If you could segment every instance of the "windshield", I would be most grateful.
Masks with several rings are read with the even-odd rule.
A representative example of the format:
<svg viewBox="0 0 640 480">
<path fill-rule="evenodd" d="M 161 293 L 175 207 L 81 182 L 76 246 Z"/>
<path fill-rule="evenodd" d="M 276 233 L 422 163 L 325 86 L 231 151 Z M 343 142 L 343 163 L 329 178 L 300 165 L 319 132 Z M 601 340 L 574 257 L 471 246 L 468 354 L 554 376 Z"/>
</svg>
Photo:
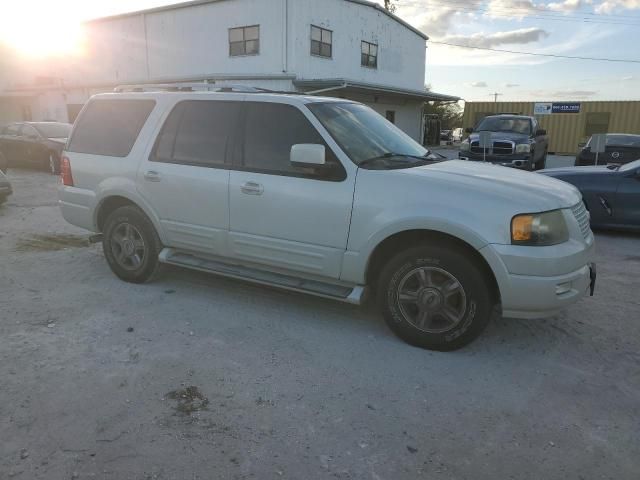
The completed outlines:
<svg viewBox="0 0 640 480">
<path fill-rule="evenodd" d="M 636 135 L 619 135 L 616 134 L 612 135 L 606 135 L 606 145 L 617 146 L 623 146 L 640 147 L 640 136 Z M 590 138 L 587 146 L 589 146 L 591 142 L 592 138 Z"/>
<path fill-rule="evenodd" d="M 483 119 L 475 130 L 478 131 L 505 132 L 511 132 L 525 134 L 529 135 L 531 132 L 531 125 L 529 119 L 513 117 L 487 117 Z"/>
<path fill-rule="evenodd" d="M 47 138 L 68 138 L 71 130 L 72 126 L 71 124 L 59 123 L 43 123 L 41 124 L 36 124 L 32 125 L 40 132 L 40 134 Z"/>
<path fill-rule="evenodd" d="M 366 160 L 387 155 L 392 153 L 399 156 L 405 155 L 415 157 L 421 157 L 427 154 L 428 150 L 419 144 L 372 109 L 364 105 L 351 103 L 316 103 L 307 105 L 310 109 L 354 163 L 358 165 Z"/>
</svg>

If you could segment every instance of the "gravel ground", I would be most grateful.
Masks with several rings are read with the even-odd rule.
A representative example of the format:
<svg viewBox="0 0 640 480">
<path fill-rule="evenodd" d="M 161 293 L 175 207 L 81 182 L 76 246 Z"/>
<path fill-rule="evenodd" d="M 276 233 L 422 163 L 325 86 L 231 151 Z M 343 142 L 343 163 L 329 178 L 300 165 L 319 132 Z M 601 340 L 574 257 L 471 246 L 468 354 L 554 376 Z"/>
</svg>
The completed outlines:
<svg viewBox="0 0 640 480">
<path fill-rule="evenodd" d="M 16 192 L 0 212 L 0 479 L 325 479 L 601 479 L 640 479 L 640 296 L 640 236 L 598 233 L 599 282 L 596 297 L 584 299 L 565 313 L 549 320 L 496 320 L 474 344 L 456 353 L 435 353 L 412 348 L 396 339 L 371 307 L 359 308 L 168 267 L 153 284 L 137 286 L 123 283 L 110 273 L 99 246 L 88 246 L 86 233 L 65 224 L 55 204 L 55 179 L 43 173 L 9 171 Z"/>
</svg>

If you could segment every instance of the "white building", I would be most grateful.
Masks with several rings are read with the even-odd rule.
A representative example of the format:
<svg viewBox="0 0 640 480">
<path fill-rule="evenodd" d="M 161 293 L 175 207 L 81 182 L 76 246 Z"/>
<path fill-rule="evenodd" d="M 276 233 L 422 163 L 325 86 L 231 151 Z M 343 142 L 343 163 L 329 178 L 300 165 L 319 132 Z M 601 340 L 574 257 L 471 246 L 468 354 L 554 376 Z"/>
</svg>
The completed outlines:
<svg viewBox="0 0 640 480">
<path fill-rule="evenodd" d="M 361 101 L 393 121 L 415 139 L 422 140 L 422 105 L 429 100 L 457 100 L 457 98 L 424 91 L 427 36 L 376 4 L 362 0 L 198 0 L 189 2 L 98 19 L 86 23 L 87 52 L 84 57 L 65 66 L 47 82 L 0 91 L 0 123 L 20 119 L 72 121 L 91 94 L 112 90 L 118 84 L 142 84 L 204 81 L 218 85 L 241 84 L 283 91 L 311 92 Z"/>
</svg>

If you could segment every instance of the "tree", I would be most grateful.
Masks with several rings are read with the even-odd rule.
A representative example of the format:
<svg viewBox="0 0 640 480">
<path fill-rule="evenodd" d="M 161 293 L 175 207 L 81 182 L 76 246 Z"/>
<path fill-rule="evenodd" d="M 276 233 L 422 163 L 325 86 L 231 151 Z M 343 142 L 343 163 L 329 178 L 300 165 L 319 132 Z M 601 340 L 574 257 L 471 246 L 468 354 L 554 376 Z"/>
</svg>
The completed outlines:
<svg viewBox="0 0 640 480">
<path fill-rule="evenodd" d="M 462 119 L 463 111 L 461 107 L 458 103 L 429 102 L 425 104 L 425 108 L 424 110 L 425 114 L 435 114 L 439 116 L 441 123 L 441 129 L 446 130 L 452 130 L 462 126 Z"/>
<path fill-rule="evenodd" d="M 384 0 L 384 8 L 391 13 L 394 13 L 396 10 L 396 6 L 393 2 L 395 1 L 393 0 Z"/>
</svg>

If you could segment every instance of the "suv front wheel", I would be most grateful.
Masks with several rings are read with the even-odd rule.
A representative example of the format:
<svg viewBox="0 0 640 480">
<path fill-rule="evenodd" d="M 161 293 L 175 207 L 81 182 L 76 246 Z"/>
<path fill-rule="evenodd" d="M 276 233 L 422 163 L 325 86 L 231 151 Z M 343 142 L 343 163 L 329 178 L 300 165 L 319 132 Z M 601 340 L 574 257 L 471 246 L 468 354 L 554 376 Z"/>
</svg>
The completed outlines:
<svg viewBox="0 0 640 480">
<path fill-rule="evenodd" d="M 386 322 L 394 333 L 409 344 L 430 350 L 448 351 L 460 348 L 472 341 L 483 331 L 489 321 L 493 307 L 492 296 L 486 277 L 478 266 L 460 249 L 427 246 L 413 248 L 394 257 L 384 268 L 380 275 L 377 296 Z"/>
<path fill-rule="evenodd" d="M 159 263 L 158 256 L 162 247 L 160 240 L 151 221 L 140 209 L 134 206 L 123 206 L 113 211 L 108 217 L 105 223 L 103 242 L 103 251 L 111 270 L 122 280 L 133 283 L 143 283 L 149 281 L 158 269 Z"/>
</svg>

